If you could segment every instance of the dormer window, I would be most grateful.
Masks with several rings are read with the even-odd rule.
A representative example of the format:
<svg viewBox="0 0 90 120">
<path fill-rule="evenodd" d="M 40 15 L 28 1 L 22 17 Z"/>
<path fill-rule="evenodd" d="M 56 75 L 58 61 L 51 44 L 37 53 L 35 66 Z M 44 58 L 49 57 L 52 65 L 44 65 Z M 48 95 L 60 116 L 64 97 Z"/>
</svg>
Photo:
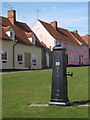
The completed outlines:
<svg viewBox="0 0 90 120">
<path fill-rule="evenodd" d="M 14 34 L 11 30 L 10 32 L 10 38 L 13 39 L 14 39 Z"/>
<path fill-rule="evenodd" d="M 35 36 L 33 35 L 29 38 L 28 38 L 35 46 Z"/>
<path fill-rule="evenodd" d="M 35 38 L 36 37 L 32 36 L 32 42 L 35 46 Z"/>
<path fill-rule="evenodd" d="M 13 29 L 14 28 L 10 28 L 6 33 L 13 41 L 15 38 L 15 33 Z"/>
</svg>

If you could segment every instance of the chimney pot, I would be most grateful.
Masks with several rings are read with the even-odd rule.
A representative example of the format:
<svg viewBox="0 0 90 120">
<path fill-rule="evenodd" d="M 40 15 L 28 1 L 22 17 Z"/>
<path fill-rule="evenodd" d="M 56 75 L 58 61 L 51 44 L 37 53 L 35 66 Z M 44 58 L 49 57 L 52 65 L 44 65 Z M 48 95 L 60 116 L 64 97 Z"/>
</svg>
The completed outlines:
<svg viewBox="0 0 90 120">
<path fill-rule="evenodd" d="M 50 23 L 55 30 L 57 30 L 57 21 L 54 21 Z"/>
<path fill-rule="evenodd" d="M 78 30 L 74 30 L 74 33 L 78 33 Z"/>
<path fill-rule="evenodd" d="M 16 11 L 14 10 L 9 10 L 8 13 L 8 18 L 12 24 L 15 24 L 16 20 Z"/>
</svg>

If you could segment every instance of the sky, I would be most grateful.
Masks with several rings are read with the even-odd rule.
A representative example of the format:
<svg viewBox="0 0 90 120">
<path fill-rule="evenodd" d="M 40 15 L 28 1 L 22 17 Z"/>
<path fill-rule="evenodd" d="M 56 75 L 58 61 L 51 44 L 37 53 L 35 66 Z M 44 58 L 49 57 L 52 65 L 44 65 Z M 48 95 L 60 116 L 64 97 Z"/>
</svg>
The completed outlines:
<svg viewBox="0 0 90 120">
<path fill-rule="evenodd" d="M 49 23 L 54 20 L 58 22 L 58 27 L 64 28 L 69 30 L 71 31 L 78 30 L 78 31 L 80 35 L 84 35 L 88 34 L 88 2 L 2 2 L 2 11 L 1 16 L 7 17 L 7 11 L 11 9 L 12 6 L 16 11 L 16 17 L 17 21 L 25 22 L 32 28 L 34 24 L 37 19 L 37 18 L 41 20 Z M 39 10 L 38 13 L 38 18 L 37 15 L 37 10 Z"/>
</svg>

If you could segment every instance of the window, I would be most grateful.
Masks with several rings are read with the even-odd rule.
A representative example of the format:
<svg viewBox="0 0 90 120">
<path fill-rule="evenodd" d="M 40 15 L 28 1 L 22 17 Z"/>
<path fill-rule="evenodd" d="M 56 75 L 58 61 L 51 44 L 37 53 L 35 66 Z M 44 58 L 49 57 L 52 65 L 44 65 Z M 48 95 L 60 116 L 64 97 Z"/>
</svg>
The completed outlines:
<svg viewBox="0 0 90 120">
<path fill-rule="evenodd" d="M 1 53 L 1 60 L 4 62 L 8 61 L 7 60 L 7 52 L 3 51 Z"/>
<path fill-rule="evenodd" d="M 35 46 L 35 38 L 36 37 L 32 36 L 32 42 Z"/>
<path fill-rule="evenodd" d="M 75 55 L 74 58 L 75 61 L 79 61 L 79 59 L 77 55 Z"/>
<path fill-rule="evenodd" d="M 75 46 L 75 50 L 77 53 L 78 49 L 78 46 Z"/>
<path fill-rule="evenodd" d="M 86 56 L 84 56 L 84 61 L 88 61 L 88 57 Z"/>
<path fill-rule="evenodd" d="M 73 58 L 73 55 L 70 55 L 70 59 L 72 62 Z"/>
<path fill-rule="evenodd" d="M 20 52 L 17 56 L 17 62 L 22 63 L 23 61 L 23 54 L 21 53 Z"/>
<path fill-rule="evenodd" d="M 84 47 L 84 51 L 87 51 L 87 47 L 85 45 Z"/>
<path fill-rule="evenodd" d="M 14 40 L 15 38 L 15 34 L 13 29 L 11 27 L 10 32 L 10 38 Z"/>
<path fill-rule="evenodd" d="M 36 59 L 32 59 L 33 66 L 34 65 L 36 65 Z"/>
<path fill-rule="evenodd" d="M 35 65 L 37 64 L 37 59 L 36 55 L 32 55 L 32 64 Z"/>
<path fill-rule="evenodd" d="M 6 33 L 10 38 L 14 40 L 15 38 L 15 33 L 13 29 L 12 28 L 8 31 L 6 31 Z"/>
<path fill-rule="evenodd" d="M 72 50 L 72 44 L 70 44 L 69 47 L 70 50 Z"/>
<path fill-rule="evenodd" d="M 31 36 L 33 37 L 28 38 L 35 46 L 35 36 Z"/>
<path fill-rule="evenodd" d="M 10 31 L 10 38 L 13 39 L 14 37 L 12 36 L 14 36 L 12 31 L 11 33 Z"/>
</svg>

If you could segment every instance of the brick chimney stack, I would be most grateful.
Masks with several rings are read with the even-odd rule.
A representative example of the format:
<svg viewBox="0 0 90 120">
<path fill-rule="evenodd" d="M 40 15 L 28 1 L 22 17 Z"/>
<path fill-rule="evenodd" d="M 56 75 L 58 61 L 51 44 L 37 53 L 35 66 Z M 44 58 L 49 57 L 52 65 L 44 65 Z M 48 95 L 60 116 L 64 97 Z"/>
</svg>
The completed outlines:
<svg viewBox="0 0 90 120">
<path fill-rule="evenodd" d="M 16 20 L 16 11 L 14 10 L 9 10 L 8 13 L 8 18 L 12 24 L 15 24 Z"/>
<path fill-rule="evenodd" d="M 74 33 L 78 33 L 78 30 L 74 30 Z"/>
<path fill-rule="evenodd" d="M 50 23 L 55 30 L 57 30 L 57 21 L 54 21 Z"/>
</svg>

